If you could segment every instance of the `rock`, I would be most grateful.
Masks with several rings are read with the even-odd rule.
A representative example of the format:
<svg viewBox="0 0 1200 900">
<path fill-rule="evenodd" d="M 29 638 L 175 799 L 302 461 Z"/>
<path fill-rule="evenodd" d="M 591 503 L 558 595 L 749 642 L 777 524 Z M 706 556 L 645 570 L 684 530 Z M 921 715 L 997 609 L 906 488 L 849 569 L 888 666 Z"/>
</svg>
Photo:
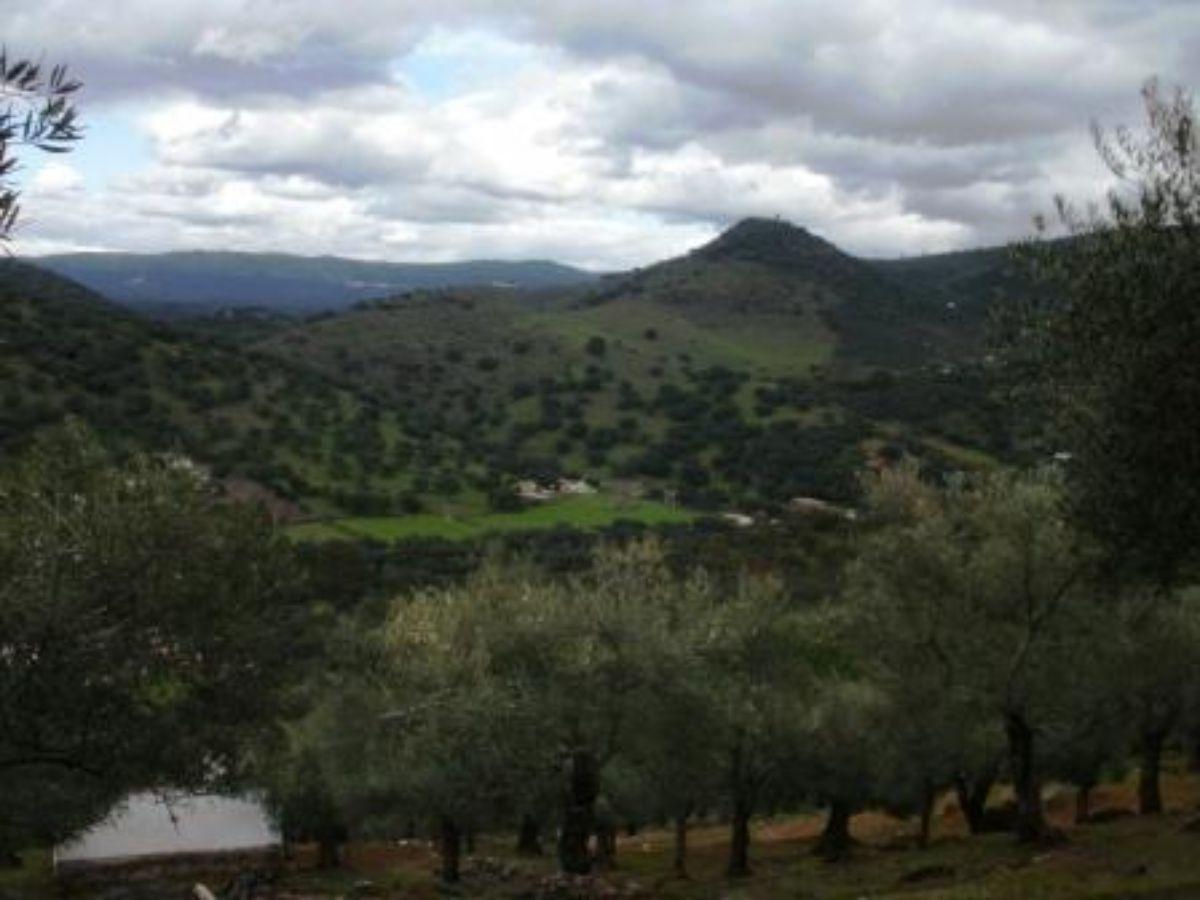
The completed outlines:
<svg viewBox="0 0 1200 900">
<path fill-rule="evenodd" d="M 1102 824 L 1134 817 L 1136 815 L 1132 810 L 1121 808 L 1106 808 L 1093 813 L 1085 820 L 1089 824 Z"/>
<path fill-rule="evenodd" d="M 641 886 L 634 882 L 630 882 L 620 885 L 595 875 L 576 875 L 554 874 L 543 878 L 531 894 L 522 896 L 529 896 L 538 900 L 619 900 L 644 896 Z"/>
<path fill-rule="evenodd" d="M 1200 817 L 1195 817 L 1184 823 L 1180 828 L 1181 832 L 1190 833 L 1200 833 Z"/>
<path fill-rule="evenodd" d="M 1061 829 L 1048 825 L 1036 845 L 1045 848 L 1052 848 L 1061 846 L 1069 842 L 1067 833 Z"/>
<path fill-rule="evenodd" d="M 250 872 L 240 872 L 225 887 L 221 894 L 221 900 L 253 900 L 262 881 L 256 873 Z"/>
<path fill-rule="evenodd" d="M 505 860 L 491 857 L 472 857 L 467 860 L 462 869 L 464 879 L 491 881 L 511 881 L 521 872 L 517 866 Z"/>
<path fill-rule="evenodd" d="M 951 866 L 939 864 L 935 864 L 916 868 L 906 873 L 898 880 L 903 884 L 911 884 L 953 878 L 957 871 Z"/>
</svg>

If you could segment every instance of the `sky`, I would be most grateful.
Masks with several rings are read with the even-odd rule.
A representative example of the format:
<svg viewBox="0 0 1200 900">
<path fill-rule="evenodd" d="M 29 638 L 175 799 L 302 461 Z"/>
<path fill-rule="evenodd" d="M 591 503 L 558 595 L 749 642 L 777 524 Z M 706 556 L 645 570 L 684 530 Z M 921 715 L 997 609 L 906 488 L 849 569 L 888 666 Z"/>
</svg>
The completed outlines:
<svg viewBox="0 0 1200 900">
<path fill-rule="evenodd" d="M 641 265 L 694 248 L 743 216 L 782 216 L 858 255 L 894 257 L 1000 243 L 1030 233 L 1033 215 L 1050 210 L 1055 193 L 1082 202 L 1101 197 L 1111 182 L 1092 146 L 1090 125 L 1141 124 L 1139 89 L 1149 76 L 1187 89 L 1200 85 L 1200 2 L 1193 0 L 374 0 L 0 0 L 1 37 L 10 54 L 66 63 L 85 86 L 78 98 L 87 134 L 71 155 L 43 159 L 27 153 L 21 177 L 25 215 L 13 249 L 23 255 L 90 249 L 153 252 L 176 249 L 260 250 L 406 261 L 541 257 L 603 271 Z"/>
</svg>

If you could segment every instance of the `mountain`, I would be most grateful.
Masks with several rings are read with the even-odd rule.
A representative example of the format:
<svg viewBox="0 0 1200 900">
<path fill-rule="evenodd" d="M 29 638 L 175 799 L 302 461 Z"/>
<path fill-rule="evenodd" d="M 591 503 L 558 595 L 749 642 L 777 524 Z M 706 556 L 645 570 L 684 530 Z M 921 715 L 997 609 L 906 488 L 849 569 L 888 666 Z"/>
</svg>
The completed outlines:
<svg viewBox="0 0 1200 900">
<path fill-rule="evenodd" d="M 594 274 L 549 261 L 477 261 L 429 264 L 372 262 L 328 256 L 310 257 L 275 254 L 216 252 L 174 252 L 159 254 L 83 253 L 39 257 L 36 264 L 80 283 L 117 302 L 161 315 L 200 313 L 220 308 L 249 306 L 294 313 L 347 308 L 359 301 L 415 289 L 457 286 L 502 286 L 521 289 L 558 288 L 590 282 Z"/>
<path fill-rule="evenodd" d="M 681 257 L 604 280 L 591 301 L 597 305 L 611 304 L 622 310 L 649 306 L 668 309 L 722 341 L 744 344 L 761 360 L 765 352 L 777 367 L 803 372 L 813 365 L 888 365 L 921 364 L 936 355 L 939 344 L 928 321 L 930 310 L 901 280 L 867 261 L 855 258 L 802 228 L 783 221 L 753 218 L 740 221 L 711 242 Z"/>
</svg>

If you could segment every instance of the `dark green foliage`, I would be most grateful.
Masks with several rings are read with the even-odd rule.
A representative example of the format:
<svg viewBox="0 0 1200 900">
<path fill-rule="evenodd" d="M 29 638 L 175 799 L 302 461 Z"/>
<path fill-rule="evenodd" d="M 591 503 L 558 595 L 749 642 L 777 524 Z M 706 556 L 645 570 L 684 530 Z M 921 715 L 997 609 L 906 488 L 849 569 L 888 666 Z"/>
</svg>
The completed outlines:
<svg viewBox="0 0 1200 900">
<path fill-rule="evenodd" d="M 0 470 L 0 627 L 5 649 L 0 675 L 0 789 L 7 824 L 29 839 L 61 836 L 87 823 L 116 795 L 151 785 L 206 787 L 217 773 L 236 778 L 246 743 L 262 735 L 287 707 L 288 688 L 314 646 L 291 547 L 253 507 L 218 502 L 195 471 L 175 460 L 137 457 L 115 466 L 89 434 L 73 425 L 38 440 L 24 457 Z"/>
<path fill-rule="evenodd" d="M 312 747 L 301 747 L 291 759 L 275 760 L 276 769 L 272 773 L 274 783 L 268 794 L 268 800 L 286 843 L 316 843 L 318 847 L 318 867 L 329 868 L 339 864 L 339 848 L 349 835 L 343 812 L 334 795 L 319 754 Z"/>
<path fill-rule="evenodd" d="M 523 503 L 510 485 L 501 484 L 488 493 L 488 505 L 491 510 L 498 512 L 516 512 L 523 508 Z"/>
<path fill-rule="evenodd" d="M 1085 218 L 1060 199 L 1059 217 L 1075 238 L 1069 242 L 1037 243 L 1025 247 L 1021 256 L 1049 289 L 1032 295 L 1000 321 L 1012 366 L 1040 389 L 1033 401 L 1050 412 L 1053 449 L 1069 452 L 1070 501 L 1079 520 L 1109 547 L 1113 562 L 1160 581 L 1171 581 L 1200 548 L 1200 303 L 1200 163 L 1194 106 L 1182 92 L 1166 99 L 1152 82 L 1144 92 L 1149 127 L 1143 136 L 1123 129 L 1112 135 L 1096 134 L 1101 156 L 1124 184 L 1110 195 L 1104 211 Z"/>
</svg>

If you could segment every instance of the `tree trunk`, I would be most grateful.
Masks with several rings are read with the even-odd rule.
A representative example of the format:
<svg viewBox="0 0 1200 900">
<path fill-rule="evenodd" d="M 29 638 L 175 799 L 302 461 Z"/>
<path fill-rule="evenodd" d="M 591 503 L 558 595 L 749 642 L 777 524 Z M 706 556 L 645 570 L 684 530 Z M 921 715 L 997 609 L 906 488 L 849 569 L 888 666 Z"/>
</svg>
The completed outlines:
<svg viewBox="0 0 1200 900">
<path fill-rule="evenodd" d="M 603 869 L 615 869 L 617 862 L 616 858 L 617 848 L 616 841 L 617 831 L 615 826 L 609 821 L 603 821 L 598 823 L 595 830 L 596 836 L 596 865 Z"/>
<path fill-rule="evenodd" d="M 739 797 L 735 799 L 733 815 L 731 821 L 731 839 L 727 875 L 732 879 L 748 877 L 751 873 L 749 862 L 750 833 L 749 824 L 753 809 L 747 798 Z"/>
<path fill-rule="evenodd" d="M 971 834 L 978 835 L 984 830 L 984 815 L 987 801 L 993 782 L 993 777 L 990 773 L 976 777 L 970 784 L 964 775 L 956 776 L 954 784 L 959 806 Z"/>
<path fill-rule="evenodd" d="M 851 814 L 850 805 L 838 799 L 834 799 L 831 803 L 824 830 L 814 849 L 814 853 L 830 861 L 837 861 L 843 859 L 851 846 L 852 841 L 849 830 L 849 822 Z"/>
<path fill-rule="evenodd" d="M 472 855 L 475 853 L 476 841 L 476 832 L 474 826 L 469 826 L 464 830 L 463 837 L 463 842 L 465 850 L 468 855 Z"/>
<path fill-rule="evenodd" d="M 674 825 L 674 872 L 677 878 L 688 879 L 687 864 L 688 814 L 688 812 L 682 812 L 675 816 Z"/>
<path fill-rule="evenodd" d="M 517 846 L 516 850 L 519 855 L 528 856 L 539 856 L 542 852 L 540 837 L 540 823 L 534 816 L 527 814 L 522 817 L 519 829 Z"/>
<path fill-rule="evenodd" d="M 1010 757 L 1010 765 L 1017 808 L 1015 826 L 1016 837 L 1020 843 L 1037 843 L 1047 836 L 1041 798 L 1040 783 L 1036 767 L 1033 731 L 1023 717 L 1012 712 L 1006 715 L 1006 734 L 1008 741 Z"/>
<path fill-rule="evenodd" d="M 460 880 L 461 833 L 456 822 L 448 816 L 442 816 L 440 823 L 439 843 L 441 862 L 441 881 L 445 884 L 457 884 Z"/>
<path fill-rule="evenodd" d="M 918 846 L 922 848 L 928 847 L 930 841 L 932 829 L 932 821 L 936 803 L 937 793 L 932 784 L 927 783 L 924 787 L 920 815 L 920 829 L 918 837 Z"/>
<path fill-rule="evenodd" d="M 571 753 L 568 776 L 568 783 L 564 792 L 563 814 L 558 848 L 560 868 L 564 872 L 572 874 L 588 874 L 592 868 L 588 845 L 594 829 L 594 809 L 599 790 L 599 772 L 594 758 L 588 750 L 577 750 Z"/>
<path fill-rule="evenodd" d="M 1092 818 L 1092 784 L 1081 784 L 1075 790 L 1075 825 L 1082 825 Z"/>
<path fill-rule="evenodd" d="M 338 868 L 341 863 L 339 842 L 333 837 L 323 834 L 318 841 L 318 852 L 317 867 L 322 870 Z"/>
<path fill-rule="evenodd" d="M 1161 758 L 1166 738 L 1166 731 L 1151 731 L 1143 735 L 1141 753 L 1141 767 L 1138 787 L 1139 811 L 1141 815 L 1154 815 L 1162 813 L 1163 809 L 1160 784 Z"/>
</svg>

